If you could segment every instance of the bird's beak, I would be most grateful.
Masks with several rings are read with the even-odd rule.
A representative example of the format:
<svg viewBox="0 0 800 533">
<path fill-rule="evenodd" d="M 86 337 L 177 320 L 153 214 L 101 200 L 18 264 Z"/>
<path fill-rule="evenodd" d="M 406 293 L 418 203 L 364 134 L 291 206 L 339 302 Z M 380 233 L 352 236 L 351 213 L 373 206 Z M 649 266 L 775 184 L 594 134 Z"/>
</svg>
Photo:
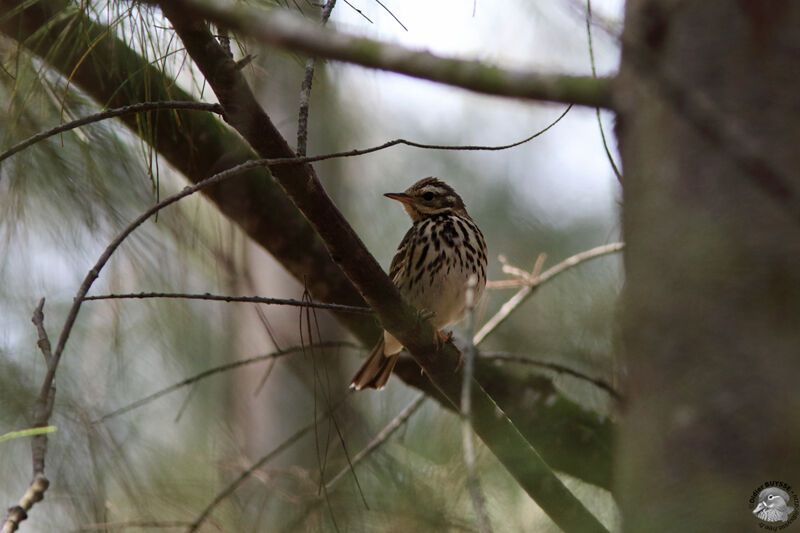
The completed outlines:
<svg viewBox="0 0 800 533">
<path fill-rule="evenodd" d="M 759 502 L 755 509 L 751 512 L 754 514 L 758 514 L 761 511 L 766 508 L 766 506 L 764 502 Z"/>
<path fill-rule="evenodd" d="M 399 201 L 405 204 L 410 204 L 414 201 L 412 197 L 404 193 L 387 193 L 383 195 L 391 199 Z"/>
</svg>

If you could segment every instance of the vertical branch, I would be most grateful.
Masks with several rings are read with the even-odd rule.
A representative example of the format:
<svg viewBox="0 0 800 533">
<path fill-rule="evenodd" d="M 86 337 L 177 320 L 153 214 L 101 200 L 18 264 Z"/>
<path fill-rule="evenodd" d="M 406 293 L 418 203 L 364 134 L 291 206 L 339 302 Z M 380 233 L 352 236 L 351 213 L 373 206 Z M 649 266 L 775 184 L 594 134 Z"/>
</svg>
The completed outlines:
<svg viewBox="0 0 800 533">
<path fill-rule="evenodd" d="M 308 121 L 309 105 L 315 67 L 316 59 L 312 56 L 307 59 L 305 69 L 304 77 L 301 85 L 300 104 L 298 116 L 297 143 L 296 151 L 298 156 L 305 156 L 307 151 Z M 321 17 L 321 25 L 325 26 L 330 16 L 336 0 L 328 0 L 322 8 Z"/>
<path fill-rule="evenodd" d="M 466 304 L 468 312 L 468 341 L 465 350 L 465 358 L 460 402 L 462 435 L 462 446 L 467 475 L 467 484 L 478 524 L 479 533 L 491 533 L 492 529 L 476 469 L 472 421 L 472 411 L 471 407 L 472 385 L 474 370 L 475 345 L 472 341 L 472 335 L 475 325 L 475 290 L 477 283 L 477 276 L 471 275 L 467 283 L 466 298 Z"/>
<path fill-rule="evenodd" d="M 33 474 L 31 483 L 18 504 L 9 508 L 6 519 L 3 524 L 2 533 L 12 533 L 18 530 L 19 524 L 27 518 L 27 513 L 35 503 L 43 500 L 45 493 L 49 486 L 49 482 L 44 473 L 48 437 L 45 432 L 34 436 L 31 441 L 32 463 Z M 54 365 L 54 358 L 51 351 L 51 344 L 43 323 L 44 319 L 43 310 L 45 299 L 41 298 L 33 314 L 32 321 L 37 330 L 38 340 L 37 344 L 45 360 L 49 371 Z M 52 413 L 55 395 L 55 385 L 48 387 L 43 387 L 35 403 L 33 427 L 38 428 L 47 426 Z"/>
</svg>

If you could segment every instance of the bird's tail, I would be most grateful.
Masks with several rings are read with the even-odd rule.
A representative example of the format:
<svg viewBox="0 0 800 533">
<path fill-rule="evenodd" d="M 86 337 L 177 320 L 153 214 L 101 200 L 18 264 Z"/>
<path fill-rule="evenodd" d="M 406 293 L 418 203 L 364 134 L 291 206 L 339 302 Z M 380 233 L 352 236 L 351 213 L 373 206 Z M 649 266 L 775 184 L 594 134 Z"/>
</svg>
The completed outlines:
<svg viewBox="0 0 800 533">
<path fill-rule="evenodd" d="M 399 353 L 388 356 L 384 355 L 384 337 L 382 335 L 379 341 L 371 351 L 368 357 L 351 380 L 350 387 L 359 390 L 366 388 L 370 388 L 378 390 L 384 388 L 399 357 Z"/>
</svg>

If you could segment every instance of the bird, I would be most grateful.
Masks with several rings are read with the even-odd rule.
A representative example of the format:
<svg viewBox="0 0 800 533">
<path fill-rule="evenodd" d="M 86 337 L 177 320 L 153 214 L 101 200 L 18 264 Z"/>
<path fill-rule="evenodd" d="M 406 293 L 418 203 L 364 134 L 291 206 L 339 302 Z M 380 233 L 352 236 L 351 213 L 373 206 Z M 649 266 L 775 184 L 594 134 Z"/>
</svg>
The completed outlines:
<svg viewBox="0 0 800 533">
<path fill-rule="evenodd" d="M 759 502 L 752 512 L 759 519 L 763 521 L 770 522 L 786 521 L 793 512 L 794 508 L 787 505 L 790 496 L 784 490 L 772 487 L 762 490 L 759 496 Z"/>
<path fill-rule="evenodd" d="M 401 193 L 385 193 L 386 197 L 401 202 L 413 224 L 400 243 L 390 265 L 389 276 L 402 295 L 424 315 L 430 315 L 430 321 L 442 340 L 447 339 L 439 330 L 462 319 L 467 311 L 466 295 L 468 282 L 473 275 L 476 279 L 473 301 L 478 301 L 486 285 L 487 251 L 483 234 L 467 212 L 461 197 L 446 182 L 434 177 L 428 177 L 418 181 Z M 369 388 L 379 390 L 385 387 L 403 348 L 402 344 L 388 332 L 385 331 L 352 379 L 350 387 L 357 390 Z"/>
</svg>

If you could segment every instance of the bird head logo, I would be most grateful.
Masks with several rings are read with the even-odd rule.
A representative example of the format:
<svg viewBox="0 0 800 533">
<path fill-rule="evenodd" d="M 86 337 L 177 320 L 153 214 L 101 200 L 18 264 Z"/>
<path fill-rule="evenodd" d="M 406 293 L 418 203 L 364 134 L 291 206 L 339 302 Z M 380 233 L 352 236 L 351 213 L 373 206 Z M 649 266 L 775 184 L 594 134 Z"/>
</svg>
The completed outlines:
<svg viewBox="0 0 800 533">
<path fill-rule="evenodd" d="M 758 503 L 752 512 L 758 519 L 767 522 L 786 522 L 795 509 L 788 505 L 790 501 L 790 495 L 785 491 L 776 487 L 769 487 L 760 492 L 758 498 Z"/>
</svg>

